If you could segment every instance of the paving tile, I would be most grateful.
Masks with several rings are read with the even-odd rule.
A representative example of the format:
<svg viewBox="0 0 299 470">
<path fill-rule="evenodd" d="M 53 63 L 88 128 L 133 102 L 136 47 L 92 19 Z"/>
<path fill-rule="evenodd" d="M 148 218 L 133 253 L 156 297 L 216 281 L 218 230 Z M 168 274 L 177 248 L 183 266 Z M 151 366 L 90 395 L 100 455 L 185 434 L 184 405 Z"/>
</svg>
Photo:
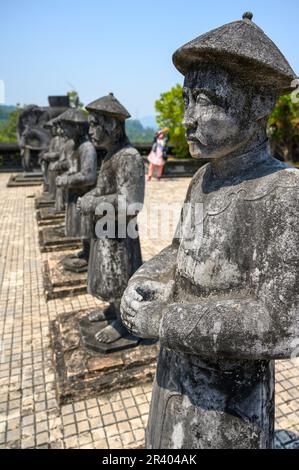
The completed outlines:
<svg viewBox="0 0 299 470">
<path fill-rule="evenodd" d="M 147 423 L 152 384 L 146 384 L 111 394 L 101 395 L 58 407 L 50 341 L 49 342 L 50 321 L 55 319 L 58 314 L 81 308 L 95 308 L 103 303 L 89 295 L 85 295 L 46 302 L 43 289 L 42 266 L 45 255 L 40 253 L 38 245 L 38 229 L 35 216 L 34 199 L 25 196 L 39 193 L 39 188 L 17 188 L 13 191 L 5 186 L 10 174 L 0 173 L 0 210 L 2 221 L 0 225 L 0 254 L 5 253 L 5 263 L 0 263 L 0 330 L 3 334 L 4 362 L 0 363 L 0 448 L 7 448 L 119 448 L 131 448 L 144 445 L 144 430 Z M 299 359 L 276 361 L 276 428 L 275 445 L 279 448 L 298 448 L 299 436 Z M 147 185 L 145 203 L 173 201 L 174 197 L 179 202 L 183 202 L 190 178 L 169 179 L 159 183 L 154 181 Z M 166 236 L 159 234 L 159 239 L 152 239 L 148 236 L 149 220 L 139 223 L 144 235 L 141 239 L 144 260 L 148 259 L 156 254 L 171 241 L 173 231 Z"/>
</svg>

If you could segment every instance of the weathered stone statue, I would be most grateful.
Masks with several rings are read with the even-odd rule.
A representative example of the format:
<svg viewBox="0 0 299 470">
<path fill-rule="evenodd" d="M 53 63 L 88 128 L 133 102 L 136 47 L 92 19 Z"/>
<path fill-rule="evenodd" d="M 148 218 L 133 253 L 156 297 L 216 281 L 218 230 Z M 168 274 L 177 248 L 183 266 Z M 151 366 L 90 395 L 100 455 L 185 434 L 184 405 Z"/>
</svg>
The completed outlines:
<svg viewBox="0 0 299 470">
<path fill-rule="evenodd" d="M 45 183 L 45 188 L 54 199 L 56 192 L 56 172 L 52 170 L 54 163 L 59 160 L 65 140 L 63 136 L 61 131 L 61 127 L 59 124 L 59 116 L 46 123 L 44 127 L 50 130 L 52 136 L 48 150 L 42 153 L 40 157 L 40 162 L 43 172 Z"/>
<path fill-rule="evenodd" d="M 131 332 L 144 338 L 159 338 L 161 345 L 147 431 L 146 444 L 148 448 L 271 448 L 273 443 L 274 413 L 274 359 L 290 357 L 299 333 L 298 275 L 299 245 L 298 205 L 299 201 L 299 172 L 270 157 L 267 151 L 266 122 L 278 96 L 289 89 L 294 73 L 281 53 L 268 37 L 251 20 L 253 15 L 246 13 L 241 21 L 231 23 L 197 38 L 177 50 L 173 57 L 174 65 L 185 75 L 184 88 L 185 112 L 183 121 L 191 155 L 195 158 L 209 158 L 210 162 L 199 170 L 192 180 L 186 198 L 186 216 L 182 218 L 172 245 L 141 267 L 131 279 L 122 299 L 122 319 Z"/>
<path fill-rule="evenodd" d="M 32 159 L 32 155 L 35 153 L 38 159 L 39 154 L 46 151 L 49 145 L 51 134 L 43 126 L 39 125 L 43 115 L 43 109 L 35 105 L 29 105 L 20 114 L 17 126 L 17 135 L 22 161 L 22 166 L 25 171 L 32 171 L 34 165 Z"/>
<path fill-rule="evenodd" d="M 21 151 L 22 160 L 22 164 L 25 171 L 31 171 L 33 167 L 32 155 L 36 154 L 38 159 L 44 153 L 48 150 L 51 139 L 51 134 L 50 130 L 46 128 L 46 123 L 64 112 L 69 106 L 69 96 L 49 96 L 48 99 L 49 103 L 49 107 L 41 107 L 34 105 L 30 105 L 25 108 L 20 115 L 17 126 L 17 136 Z"/>
<path fill-rule="evenodd" d="M 56 120 L 57 131 L 59 135 L 62 139 L 62 143 L 60 152 L 58 160 L 51 163 L 49 169 L 50 178 L 55 178 L 55 211 L 59 212 L 65 210 L 66 194 L 66 188 L 63 186 L 57 186 L 56 177 L 62 175 L 68 171 L 70 167 L 70 159 L 72 154 L 73 146 L 72 140 L 69 140 L 66 136 L 64 130 L 64 123 L 58 117 Z"/>
<path fill-rule="evenodd" d="M 53 141 L 53 153 L 51 153 L 49 160 L 48 170 L 49 192 L 53 197 L 56 201 L 57 197 L 57 193 L 56 178 L 58 176 L 68 169 L 68 165 L 66 159 L 64 151 L 64 147 L 66 143 L 66 138 L 64 134 L 62 123 L 60 121 L 60 116 L 52 120 L 54 132 L 56 135 L 56 139 L 55 144 Z"/>
<path fill-rule="evenodd" d="M 109 320 L 110 324 L 95 334 L 101 350 L 101 344 L 109 344 L 115 342 L 128 333 L 120 320 L 120 300 L 130 277 L 142 263 L 139 237 L 137 232 L 135 237 L 131 237 L 126 230 L 123 236 L 119 236 L 117 219 L 120 212 L 119 202 L 121 196 L 126 198 L 122 207 L 122 212 L 125 216 L 125 230 L 130 220 L 136 215 L 128 215 L 126 209 L 132 204 L 143 205 L 144 195 L 144 166 L 142 158 L 136 149 L 132 147 L 125 133 L 125 119 L 131 116 L 127 111 L 111 93 L 91 103 L 85 108 L 89 111 L 90 137 L 97 148 L 101 148 L 107 151 L 99 172 L 96 188 L 87 194 L 78 201 L 78 209 L 84 214 L 90 214 L 94 217 L 96 234 L 96 223 L 104 216 L 103 205 L 110 204 L 115 210 L 116 219 L 113 223 L 115 228 L 115 236 L 94 236 L 91 242 L 91 251 L 88 270 L 88 292 L 109 302 L 110 306 L 105 310 L 97 310 L 91 313 L 88 319 L 92 322 L 100 322 L 104 320 Z"/>
<path fill-rule="evenodd" d="M 89 254 L 89 249 L 92 226 L 92 215 L 81 215 L 76 209 L 77 200 L 87 192 L 95 185 L 97 176 L 97 155 L 94 147 L 88 138 L 88 122 L 82 111 L 75 109 L 70 109 L 60 116 L 60 122 L 62 123 L 64 135 L 68 139 L 63 150 L 66 154 L 66 158 L 69 167 L 67 172 L 56 178 L 56 183 L 58 187 L 66 188 L 66 203 L 65 234 L 69 237 L 76 237 L 82 239 L 83 249 L 75 255 L 67 257 L 63 260 L 64 267 L 69 270 L 79 272 L 87 269 Z"/>
</svg>

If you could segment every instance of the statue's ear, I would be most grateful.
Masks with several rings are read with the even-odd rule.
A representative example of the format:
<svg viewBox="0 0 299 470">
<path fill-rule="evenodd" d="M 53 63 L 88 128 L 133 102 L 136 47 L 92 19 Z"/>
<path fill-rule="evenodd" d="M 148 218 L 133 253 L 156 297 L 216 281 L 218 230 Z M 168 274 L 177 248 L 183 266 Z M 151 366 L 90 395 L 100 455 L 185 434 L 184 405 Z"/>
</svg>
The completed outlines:
<svg viewBox="0 0 299 470">
<path fill-rule="evenodd" d="M 254 95 L 252 103 L 252 111 L 254 114 L 256 121 L 264 120 L 266 118 L 270 115 L 275 105 L 276 100 L 277 98 L 275 94 L 271 91 L 262 90 L 261 92 Z"/>
<path fill-rule="evenodd" d="M 112 117 L 111 120 L 111 129 L 114 130 L 118 128 L 119 122 L 117 118 L 116 117 Z"/>
</svg>

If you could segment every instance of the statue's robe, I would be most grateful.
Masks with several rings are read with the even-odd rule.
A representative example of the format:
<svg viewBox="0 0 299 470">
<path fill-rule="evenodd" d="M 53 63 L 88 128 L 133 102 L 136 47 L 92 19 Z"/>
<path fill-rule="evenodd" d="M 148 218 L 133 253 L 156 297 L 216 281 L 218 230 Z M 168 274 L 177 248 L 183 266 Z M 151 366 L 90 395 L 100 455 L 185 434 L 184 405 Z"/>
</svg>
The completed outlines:
<svg viewBox="0 0 299 470">
<path fill-rule="evenodd" d="M 52 164 L 51 170 L 55 176 L 56 191 L 55 194 L 55 209 L 57 212 L 65 210 L 66 196 L 66 189 L 62 186 L 57 186 L 56 181 L 56 177 L 62 175 L 68 171 L 70 167 L 70 158 L 72 154 L 73 150 L 73 142 L 63 137 L 62 138 L 63 140 L 61 148 L 60 155 L 58 160 Z"/>
<path fill-rule="evenodd" d="M 58 174 L 53 168 L 55 163 L 59 160 L 65 140 L 65 138 L 60 136 L 56 136 L 51 139 L 49 150 L 43 159 L 45 164 L 47 168 L 47 172 L 48 190 L 55 200 L 56 194 L 56 178 Z"/>
<path fill-rule="evenodd" d="M 76 208 L 78 198 L 83 196 L 96 184 L 97 174 L 97 156 L 96 151 L 91 142 L 87 141 L 72 150 L 69 160 L 69 169 L 67 173 L 66 207 L 65 228 L 65 234 L 69 237 L 75 237 L 83 239 L 90 239 L 92 234 L 93 224 L 93 219 L 92 215 L 81 215 Z"/>
<path fill-rule="evenodd" d="M 142 263 L 139 235 L 132 239 L 128 234 L 123 238 L 118 238 L 117 222 L 115 228 L 116 238 L 103 237 L 97 238 L 95 229 L 91 244 L 88 272 L 88 292 L 99 298 L 112 302 L 121 298 L 129 279 Z M 143 204 L 144 198 L 144 167 L 143 160 L 138 151 L 130 145 L 126 146 L 114 154 L 106 156 L 102 163 L 97 182 L 97 187 L 87 196 L 94 211 L 100 202 L 109 202 L 114 205 L 116 217 L 118 213 L 118 196 L 126 196 L 127 205 L 136 203 Z"/>
</svg>

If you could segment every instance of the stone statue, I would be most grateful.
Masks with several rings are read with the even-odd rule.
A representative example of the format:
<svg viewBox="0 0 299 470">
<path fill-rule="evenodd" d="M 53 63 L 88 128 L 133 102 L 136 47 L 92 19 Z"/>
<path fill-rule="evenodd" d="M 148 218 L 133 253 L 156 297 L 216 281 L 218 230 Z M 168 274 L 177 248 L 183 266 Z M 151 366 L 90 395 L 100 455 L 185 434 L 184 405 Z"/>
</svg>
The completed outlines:
<svg viewBox="0 0 299 470">
<path fill-rule="evenodd" d="M 40 153 L 45 152 L 48 148 L 51 136 L 48 130 L 39 125 L 43 114 L 43 109 L 35 105 L 30 105 L 25 107 L 25 109 L 20 114 L 17 126 L 17 135 L 22 161 L 22 166 L 25 171 L 33 171 L 33 166 L 32 155 L 35 153 L 38 157 Z"/>
<path fill-rule="evenodd" d="M 64 146 L 67 140 L 64 134 L 63 127 L 59 115 L 58 117 L 50 121 L 53 123 L 53 128 L 56 135 L 56 140 L 55 145 L 53 142 L 53 152 L 49 158 L 48 173 L 49 188 L 49 192 L 55 200 L 61 200 L 57 194 L 56 177 L 58 176 L 68 169 L 68 165 L 64 151 Z"/>
<path fill-rule="evenodd" d="M 49 107 L 41 107 L 34 105 L 29 105 L 23 110 L 19 117 L 17 127 L 17 136 L 21 152 L 22 161 L 22 165 L 25 171 L 32 171 L 33 167 L 33 163 L 32 158 L 33 154 L 37 154 L 38 159 L 48 150 L 52 136 L 50 130 L 46 128 L 46 123 L 66 111 L 69 106 L 69 96 L 49 96 L 48 99 L 49 103 Z"/>
<path fill-rule="evenodd" d="M 44 177 L 45 184 L 45 188 L 54 199 L 56 194 L 56 178 L 57 174 L 53 168 L 54 163 L 59 160 L 65 140 L 62 134 L 61 126 L 59 124 L 59 116 L 46 123 L 44 127 L 50 130 L 52 136 L 48 150 L 42 153 L 40 157 L 40 162 L 42 169 Z"/>
<path fill-rule="evenodd" d="M 72 140 L 69 140 L 66 136 L 64 129 L 64 123 L 58 117 L 55 122 L 56 122 L 57 131 L 62 140 L 61 141 L 61 147 L 58 160 L 50 163 L 49 170 L 49 179 L 53 178 L 53 180 L 55 179 L 55 212 L 61 212 L 65 210 L 66 194 L 66 188 L 62 186 L 57 186 L 56 178 L 61 175 L 66 174 L 70 167 L 70 159 L 72 154 L 73 146 Z"/>
<path fill-rule="evenodd" d="M 197 38 L 178 49 L 173 56 L 174 65 L 185 77 L 183 92 L 185 104 L 184 125 L 191 155 L 195 158 L 206 158 L 211 161 L 200 169 L 193 178 L 189 187 L 180 223 L 172 244 L 140 268 L 131 279 L 122 299 L 121 308 L 123 321 L 131 332 L 144 338 L 159 338 L 161 345 L 147 431 L 146 444 L 148 448 L 271 448 L 273 443 L 274 419 L 274 358 L 290 358 L 299 334 L 298 281 L 299 239 L 298 209 L 299 197 L 299 171 L 269 156 L 267 149 L 266 123 L 277 97 L 289 89 L 295 75 L 284 57 L 264 32 L 251 21 L 253 14 L 246 13 L 241 21 L 233 22 Z"/>
<path fill-rule="evenodd" d="M 60 121 L 63 127 L 63 131 L 65 136 L 68 140 L 63 150 L 66 154 L 66 158 L 69 167 L 67 172 L 56 178 L 56 185 L 66 190 L 66 203 L 65 234 L 69 237 L 77 237 L 82 239 L 83 249 L 75 255 L 65 258 L 63 261 L 64 268 L 76 272 L 87 270 L 89 254 L 89 250 L 92 226 L 92 215 L 81 215 L 76 209 L 77 200 L 87 192 L 95 185 L 97 176 L 97 155 L 94 147 L 88 138 L 88 122 L 82 111 L 75 109 L 70 109 L 60 116 Z"/>
<path fill-rule="evenodd" d="M 142 206 L 144 198 L 144 166 L 142 158 L 136 149 L 132 147 L 125 133 L 125 120 L 130 116 L 128 112 L 111 93 L 91 103 L 85 108 L 90 112 L 89 119 L 90 128 L 89 132 L 94 145 L 107 151 L 99 172 L 96 188 L 87 194 L 78 201 L 78 209 L 84 214 L 92 214 L 95 218 L 95 230 L 97 221 L 103 216 L 102 206 L 109 203 L 115 211 L 117 218 L 120 211 L 119 203 L 120 197 L 125 197 L 125 222 L 126 226 L 135 215 L 128 215 L 126 210 L 129 205 L 138 203 Z M 130 277 L 142 263 L 140 244 L 138 233 L 133 237 L 125 231 L 124 236 L 119 237 L 117 219 L 115 223 L 115 236 L 94 236 L 91 242 L 91 250 L 88 271 L 88 292 L 109 302 L 109 307 L 104 310 L 98 310 L 91 312 L 88 319 L 92 322 L 110 321 L 109 325 L 96 333 L 96 338 L 99 344 L 109 344 L 115 342 L 124 335 L 128 334 L 120 319 L 120 300 Z"/>
</svg>

